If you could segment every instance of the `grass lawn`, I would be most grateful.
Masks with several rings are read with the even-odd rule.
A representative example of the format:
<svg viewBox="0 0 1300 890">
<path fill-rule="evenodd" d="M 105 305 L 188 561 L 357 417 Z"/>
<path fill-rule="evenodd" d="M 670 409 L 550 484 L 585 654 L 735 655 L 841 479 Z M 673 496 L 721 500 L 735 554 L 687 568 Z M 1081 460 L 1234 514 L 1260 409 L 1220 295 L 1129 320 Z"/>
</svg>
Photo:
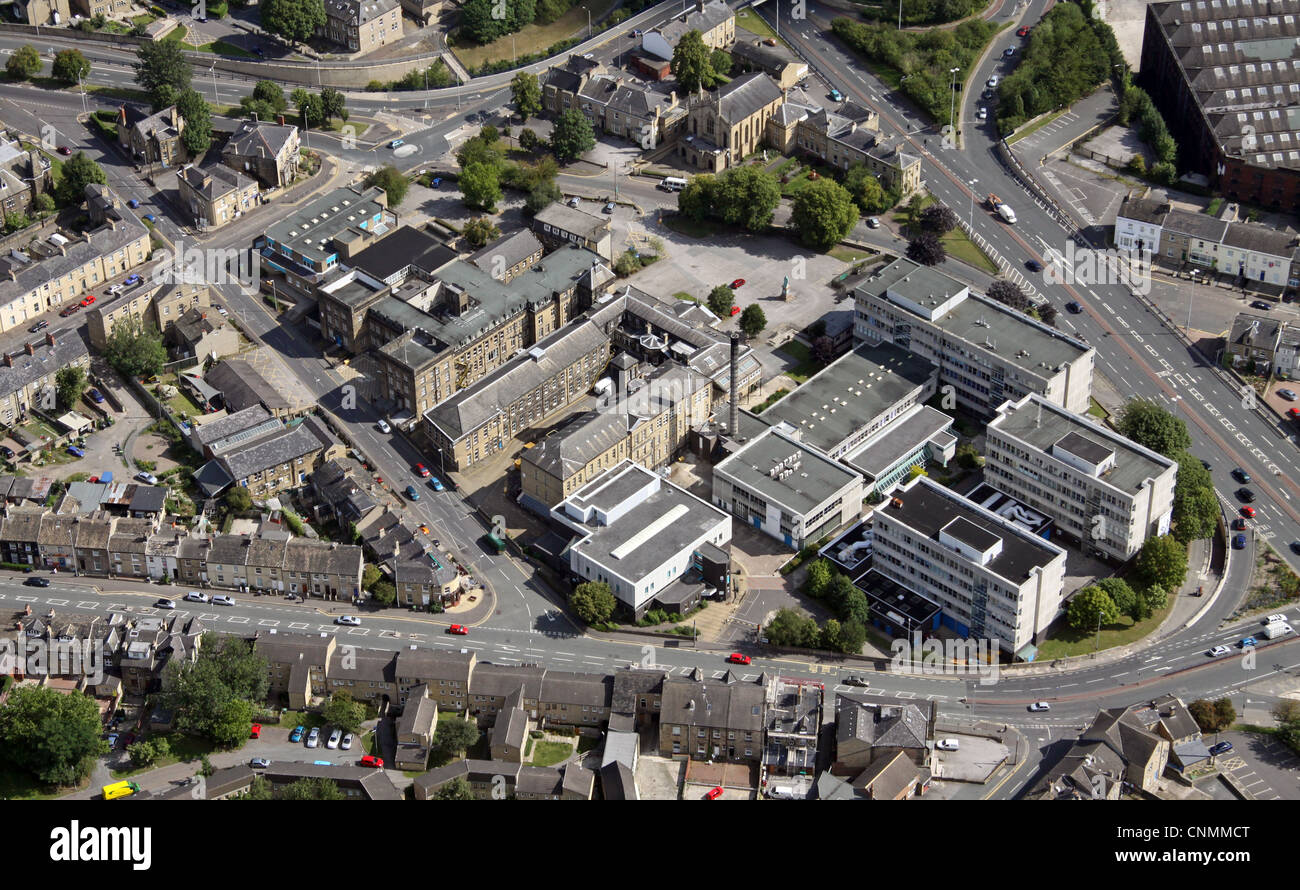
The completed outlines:
<svg viewBox="0 0 1300 890">
<path fill-rule="evenodd" d="M 183 25 L 168 33 L 163 39 L 164 41 L 183 42 L 187 34 L 187 28 Z"/>
<path fill-rule="evenodd" d="M 959 226 L 941 237 L 940 241 L 948 255 L 964 262 L 991 275 L 997 276 L 1000 270 L 975 244 Z M 904 203 L 900 204 L 893 214 L 893 221 L 901 227 L 906 226 L 908 217 Z M 926 196 L 919 205 L 918 213 L 935 201 L 932 196 Z"/>
<path fill-rule="evenodd" d="M 146 91 L 130 88 L 85 84 L 86 93 L 92 93 L 102 97 L 149 102 L 150 98 Z M 78 89 L 75 85 L 67 89 Z"/>
<path fill-rule="evenodd" d="M 486 45 L 452 45 L 452 50 L 463 66 L 473 72 L 486 62 L 498 61 L 545 50 L 556 43 L 576 35 L 580 32 L 585 36 L 589 10 L 593 26 L 614 4 L 614 0 L 585 0 L 548 25 L 529 24 L 512 35 L 507 35 Z"/>
<path fill-rule="evenodd" d="M 44 800 L 53 799 L 72 792 L 77 789 L 70 787 L 46 786 L 24 771 L 20 770 L 0 770 L 0 799 L 11 800 Z"/>
<path fill-rule="evenodd" d="M 1008 145 L 1010 145 L 1030 135 L 1039 129 L 1051 123 L 1070 109 L 1065 108 L 1048 115 L 1028 127 L 1022 127 L 1006 140 Z"/>
<path fill-rule="evenodd" d="M 761 403 L 751 408 L 752 413 L 758 414 L 778 401 L 790 392 L 783 388 L 777 390 Z"/>
<path fill-rule="evenodd" d="M 726 227 L 712 220 L 697 221 L 685 216 L 677 214 L 670 214 L 663 217 L 663 225 L 677 233 L 697 238 L 710 238 L 727 231 Z"/>
<path fill-rule="evenodd" d="M 837 245 L 828 250 L 828 255 L 849 264 L 879 256 L 872 251 L 846 247 L 842 245 Z"/>
<path fill-rule="evenodd" d="M 165 734 L 172 751 L 165 757 L 160 758 L 148 767 L 112 770 L 111 773 L 115 779 L 124 779 L 165 766 L 184 761 L 197 761 L 203 754 L 211 754 L 216 748 L 207 740 L 177 732 Z"/>
<path fill-rule="evenodd" d="M 304 736 L 314 727 L 325 727 L 325 721 L 320 714 L 313 712 L 291 711 L 287 710 L 282 712 L 280 726 L 286 728 L 291 732 L 293 728 L 300 725 L 304 727 Z"/>
<path fill-rule="evenodd" d="M 543 740 L 537 740 L 532 757 L 532 765 L 544 767 L 553 765 L 562 761 L 570 755 L 574 749 L 573 744 Z"/>
<path fill-rule="evenodd" d="M 1173 608 L 1174 596 L 1170 596 L 1166 607 L 1144 621 L 1134 624 L 1131 618 L 1125 616 L 1113 624 L 1103 626 L 1100 635 L 1100 647 L 1096 646 L 1098 637 L 1095 628 L 1077 631 L 1067 626 L 1058 631 L 1055 637 L 1043 641 L 1038 648 L 1038 661 L 1088 654 L 1101 649 L 1106 649 L 1135 642 L 1154 631 Z"/>
<path fill-rule="evenodd" d="M 775 351 L 795 360 L 795 367 L 783 373 L 800 383 L 804 382 L 815 373 L 822 369 L 821 363 L 814 359 L 808 347 L 797 341 L 791 340 Z"/>
<path fill-rule="evenodd" d="M 358 138 L 362 136 L 372 124 L 357 118 L 351 118 L 345 122 L 335 118 L 325 125 L 316 129 L 328 132 L 341 132 L 345 126 L 349 126 L 353 128 L 353 135 Z"/>
<path fill-rule="evenodd" d="M 809 172 L 816 171 L 820 178 L 829 178 L 835 182 L 834 172 L 832 168 L 819 164 L 814 164 L 810 166 L 805 165 L 799 175 L 795 176 L 788 182 L 781 185 L 781 192 L 783 197 L 793 197 L 814 181 L 809 176 Z"/>
<path fill-rule="evenodd" d="M 766 21 L 762 19 L 751 9 L 742 9 L 735 14 L 736 26 L 762 38 L 776 37 L 784 45 L 784 40 L 778 37 L 773 29 Z"/>
<path fill-rule="evenodd" d="M 1087 413 L 1092 416 L 1104 422 L 1109 416 L 1109 412 L 1094 398 L 1090 397 L 1090 405 Z"/>
<path fill-rule="evenodd" d="M 195 50 L 202 52 L 245 58 L 258 58 L 254 53 L 223 40 L 216 41 L 195 47 Z"/>
<path fill-rule="evenodd" d="M 698 302 L 698 300 L 687 292 L 682 291 L 674 293 L 674 298 L 681 300 L 693 302 Z"/>
</svg>

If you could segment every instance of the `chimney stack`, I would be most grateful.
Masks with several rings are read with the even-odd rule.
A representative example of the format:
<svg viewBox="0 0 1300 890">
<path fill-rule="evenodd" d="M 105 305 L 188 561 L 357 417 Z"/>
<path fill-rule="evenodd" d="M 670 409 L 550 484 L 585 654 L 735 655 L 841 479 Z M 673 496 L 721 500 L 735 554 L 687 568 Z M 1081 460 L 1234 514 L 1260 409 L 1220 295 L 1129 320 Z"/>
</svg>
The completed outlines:
<svg viewBox="0 0 1300 890">
<path fill-rule="evenodd" d="M 55 337 L 53 331 L 47 331 L 45 338 L 47 345 L 52 347 L 55 343 Z"/>
<path fill-rule="evenodd" d="M 26 353 L 30 356 L 34 356 L 34 348 L 32 342 L 25 342 L 25 349 Z"/>
<path fill-rule="evenodd" d="M 738 364 L 740 348 L 740 341 L 738 332 L 732 332 L 730 336 L 730 390 L 729 395 L 730 401 L 729 434 L 733 440 L 739 440 L 738 373 Z"/>
</svg>

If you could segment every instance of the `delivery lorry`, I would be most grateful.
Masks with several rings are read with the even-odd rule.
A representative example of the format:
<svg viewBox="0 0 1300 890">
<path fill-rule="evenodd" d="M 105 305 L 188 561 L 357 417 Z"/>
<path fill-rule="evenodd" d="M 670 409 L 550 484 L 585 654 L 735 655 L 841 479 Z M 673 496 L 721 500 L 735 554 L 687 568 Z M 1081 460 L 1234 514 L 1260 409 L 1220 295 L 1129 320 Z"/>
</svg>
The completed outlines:
<svg viewBox="0 0 1300 890">
<path fill-rule="evenodd" d="M 995 210 L 1008 224 L 1016 224 L 1016 216 L 1013 210 L 994 193 L 990 193 L 987 198 L 987 202 L 991 209 Z"/>
<path fill-rule="evenodd" d="M 1289 623 L 1283 622 L 1272 622 L 1264 628 L 1263 634 L 1268 639 L 1275 639 L 1291 633 L 1293 629 Z"/>
</svg>

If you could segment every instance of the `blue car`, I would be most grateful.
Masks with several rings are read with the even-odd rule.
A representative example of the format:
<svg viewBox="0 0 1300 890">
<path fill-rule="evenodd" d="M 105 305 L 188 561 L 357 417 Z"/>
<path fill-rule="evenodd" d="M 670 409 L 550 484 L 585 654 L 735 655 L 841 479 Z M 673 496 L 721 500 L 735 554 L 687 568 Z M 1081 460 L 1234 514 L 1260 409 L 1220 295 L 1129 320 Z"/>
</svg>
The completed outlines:
<svg viewBox="0 0 1300 890">
<path fill-rule="evenodd" d="M 1233 549 L 1239 549 L 1237 550 L 1245 549 L 1246 545 L 1246 538 L 1244 534 L 1238 533 L 1232 538 L 1232 545 Z"/>
<path fill-rule="evenodd" d="M 80 458 L 84 458 L 85 453 L 84 449 L 74 445 L 70 445 L 66 448 L 66 452 L 71 455 Z"/>
<path fill-rule="evenodd" d="M 137 284 L 143 279 L 137 274 L 132 274 L 126 278 L 123 282 L 125 286 L 132 286 Z"/>
<path fill-rule="evenodd" d="M 293 730 L 289 738 L 290 742 L 296 743 L 301 741 L 305 730 L 303 726 L 299 725 Z"/>
<path fill-rule="evenodd" d="M 1239 641 L 1239 647 L 1244 649 L 1245 648 L 1257 646 L 1257 641 L 1255 637 L 1251 636 L 1248 636 Z"/>
<path fill-rule="evenodd" d="M 395 139 L 389 142 L 389 149 L 395 149 L 399 147 L 404 144 L 404 139 Z"/>
<path fill-rule="evenodd" d="M 431 476 L 428 483 L 435 491 L 440 492 L 445 490 L 443 483 L 435 476 Z"/>
<path fill-rule="evenodd" d="M 152 223 L 156 222 L 156 218 L 153 214 L 147 213 L 143 215 L 143 219 Z"/>
<path fill-rule="evenodd" d="M 831 89 L 829 93 L 829 97 L 832 101 L 839 102 L 843 101 L 843 95 L 836 89 Z"/>
<path fill-rule="evenodd" d="M 133 209 L 139 208 L 140 204 L 138 200 L 133 198 L 128 201 L 128 206 Z"/>
<path fill-rule="evenodd" d="M 441 177 L 436 177 L 432 179 L 431 184 L 432 187 L 436 188 L 440 187 L 442 181 Z"/>
<path fill-rule="evenodd" d="M 105 397 L 96 388 L 92 388 L 88 390 L 89 397 L 97 404 L 105 402 Z"/>
<path fill-rule="evenodd" d="M 413 485 L 408 485 L 405 490 L 405 492 L 408 498 L 413 501 L 419 500 L 420 496 L 418 492 Z"/>
<path fill-rule="evenodd" d="M 1213 755 L 1218 755 L 1228 753 L 1233 750 L 1233 746 L 1231 742 L 1226 741 L 1222 741 L 1210 747 L 1209 752 Z"/>
</svg>

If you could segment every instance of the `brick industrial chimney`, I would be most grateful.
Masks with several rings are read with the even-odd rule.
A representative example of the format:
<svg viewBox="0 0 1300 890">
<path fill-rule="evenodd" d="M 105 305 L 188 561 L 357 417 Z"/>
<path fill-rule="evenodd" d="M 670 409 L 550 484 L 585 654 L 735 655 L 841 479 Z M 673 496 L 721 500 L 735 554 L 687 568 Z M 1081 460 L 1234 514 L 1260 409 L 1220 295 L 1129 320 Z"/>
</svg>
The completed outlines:
<svg viewBox="0 0 1300 890">
<path fill-rule="evenodd" d="M 740 348 L 740 341 L 738 332 L 732 332 L 730 336 L 730 396 L 729 434 L 734 440 L 739 440 L 738 373 L 738 363 Z"/>
</svg>

